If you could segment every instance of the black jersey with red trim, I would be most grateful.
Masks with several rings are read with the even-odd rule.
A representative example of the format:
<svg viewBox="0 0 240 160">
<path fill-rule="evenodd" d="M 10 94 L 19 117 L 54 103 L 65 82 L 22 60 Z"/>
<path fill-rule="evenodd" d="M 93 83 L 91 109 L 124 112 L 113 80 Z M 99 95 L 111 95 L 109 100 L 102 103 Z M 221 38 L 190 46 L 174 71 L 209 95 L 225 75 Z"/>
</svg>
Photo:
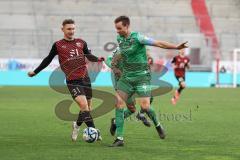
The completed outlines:
<svg viewBox="0 0 240 160">
<path fill-rule="evenodd" d="M 42 62 L 34 71 L 36 74 L 38 73 L 50 64 L 53 59 L 56 55 L 58 55 L 59 63 L 62 70 L 65 74 L 67 80 L 74 80 L 83 78 L 87 76 L 88 76 L 86 63 L 85 58 L 86 57 L 89 61 L 96 62 L 98 61 L 98 57 L 95 56 L 91 54 L 90 50 L 88 49 L 87 44 L 84 40 L 77 38 L 71 41 L 68 41 L 64 39 L 58 41 L 54 43 L 49 54 Z"/>
</svg>

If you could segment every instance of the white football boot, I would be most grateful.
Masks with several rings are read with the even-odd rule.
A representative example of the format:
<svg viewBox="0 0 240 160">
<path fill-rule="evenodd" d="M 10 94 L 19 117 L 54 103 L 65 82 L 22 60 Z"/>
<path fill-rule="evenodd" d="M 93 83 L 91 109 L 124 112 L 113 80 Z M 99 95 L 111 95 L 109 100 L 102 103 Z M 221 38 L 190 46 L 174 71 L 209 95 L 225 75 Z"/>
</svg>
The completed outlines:
<svg viewBox="0 0 240 160">
<path fill-rule="evenodd" d="M 74 143 L 77 139 L 79 132 L 80 128 L 81 127 L 77 125 L 76 121 L 73 121 L 72 126 L 72 135 L 71 136 L 73 142 L 74 140 Z"/>
<path fill-rule="evenodd" d="M 98 135 L 98 137 L 97 141 L 102 141 L 102 137 L 101 136 L 100 131 L 101 130 L 97 129 Z"/>
</svg>

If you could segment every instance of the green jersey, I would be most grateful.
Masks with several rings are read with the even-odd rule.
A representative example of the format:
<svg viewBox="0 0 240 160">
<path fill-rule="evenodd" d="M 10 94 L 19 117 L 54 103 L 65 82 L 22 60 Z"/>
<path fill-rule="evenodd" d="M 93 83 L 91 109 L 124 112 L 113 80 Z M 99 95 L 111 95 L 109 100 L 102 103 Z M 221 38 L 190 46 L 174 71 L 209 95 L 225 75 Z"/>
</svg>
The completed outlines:
<svg viewBox="0 0 240 160">
<path fill-rule="evenodd" d="M 149 75 L 149 69 L 147 59 L 145 43 L 144 41 L 149 39 L 141 34 L 137 32 L 131 32 L 131 34 L 126 38 L 123 36 L 118 35 L 117 38 L 117 40 L 119 47 L 120 52 L 122 57 L 123 65 L 123 77 L 128 78 L 126 79 L 133 80 L 139 78 L 139 76 L 142 76 Z"/>
</svg>

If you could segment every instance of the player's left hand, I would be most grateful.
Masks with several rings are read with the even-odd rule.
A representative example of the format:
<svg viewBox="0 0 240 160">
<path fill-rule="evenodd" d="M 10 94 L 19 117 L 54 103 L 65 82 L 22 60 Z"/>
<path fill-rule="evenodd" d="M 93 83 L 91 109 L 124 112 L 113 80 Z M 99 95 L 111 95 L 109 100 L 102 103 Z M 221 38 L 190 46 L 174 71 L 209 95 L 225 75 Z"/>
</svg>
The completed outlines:
<svg viewBox="0 0 240 160">
<path fill-rule="evenodd" d="M 189 42 L 187 41 L 183 43 L 182 43 L 177 46 L 177 50 L 178 48 L 179 50 L 184 48 L 188 48 L 188 46 L 186 44 Z"/>
<path fill-rule="evenodd" d="M 31 77 L 35 76 L 37 74 L 35 72 L 31 71 L 29 73 L 28 71 L 28 76 Z"/>
<path fill-rule="evenodd" d="M 105 61 L 105 58 L 103 57 L 99 57 L 98 59 L 98 63 L 99 62 Z"/>
</svg>

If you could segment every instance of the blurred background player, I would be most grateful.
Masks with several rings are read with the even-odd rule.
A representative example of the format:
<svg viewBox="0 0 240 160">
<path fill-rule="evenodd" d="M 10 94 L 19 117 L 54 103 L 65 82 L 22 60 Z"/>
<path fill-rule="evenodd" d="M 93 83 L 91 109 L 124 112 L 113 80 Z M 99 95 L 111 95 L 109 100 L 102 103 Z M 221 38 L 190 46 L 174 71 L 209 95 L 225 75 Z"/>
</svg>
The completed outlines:
<svg viewBox="0 0 240 160">
<path fill-rule="evenodd" d="M 86 66 L 85 57 L 92 62 L 101 62 L 105 59 L 102 57 L 99 58 L 91 54 L 89 50 L 85 41 L 79 38 L 74 38 L 75 28 L 75 24 L 74 20 L 70 19 L 65 19 L 62 24 L 62 30 L 64 34 L 64 38 L 54 43 L 51 50 L 49 54 L 34 71 L 29 71 L 27 76 L 32 77 L 38 74 L 42 70 L 48 66 L 56 55 L 58 55 L 59 63 L 62 70 L 65 74 L 66 78 L 67 86 L 73 98 L 80 108 L 79 116 L 76 122 L 73 122 L 72 127 L 73 128 L 71 137 L 73 141 L 76 141 L 77 139 L 80 127 L 83 122 L 89 127 L 96 128 L 92 117 L 90 113 L 91 109 L 91 105 L 92 93 L 91 83 Z M 99 140 L 103 139 L 99 135 Z M 98 131 L 100 135 L 99 130 Z"/>
<path fill-rule="evenodd" d="M 151 86 L 150 82 L 151 80 L 151 76 L 148 63 L 146 51 L 146 45 L 158 47 L 166 49 L 179 49 L 186 48 L 186 42 L 178 45 L 171 44 L 167 42 L 155 40 L 151 38 L 145 36 L 137 32 L 131 32 L 129 26 L 130 28 L 130 19 L 126 16 L 120 16 L 114 20 L 116 31 L 119 35 L 117 37 L 117 41 L 119 46 L 120 54 L 113 59 L 112 66 L 113 71 L 117 68 L 115 63 L 115 59 L 122 59 L 123 63 L 123 72 L 120 78 L 117 83 L 117 92 L 119 96 L 117 99 L 116 112 L 116 117 L 117 137 L 111 146 L 112 147 L 124 146 L 123 137 L 124 115 L 123 108 L 121 105 L 125 101 L 132 95 L 136 93 L 139 97 L 141 109 L 145 111 L 149 116 L 155 125 L 157 131 L 161 139 L 165 139 L 165 134 L 163 129 L 158 120 L 155 112 L 152 106 L 150 108 Z"/>
<path fill-rule="evenodd" d="M 176 78 L 179 83 L 179 87 L 174 93 L 174 95 L 171 100 L 172 104 L 174 105 L 176 104 L 178 99 L 179 99 L 181 93 L 186 86 L 185 83 L 185 74 L 186 68 L 189 69 L 190 67 L 190 63 L 189 65 L 190 59 L 186 56 L 185 55 L 185 49 L 181 49 L 180 51 L 179 49 L 179 54 L 173 58 L 172 62 L 172 66 L 174 70 L 174 73 Z"/>
</svg>

